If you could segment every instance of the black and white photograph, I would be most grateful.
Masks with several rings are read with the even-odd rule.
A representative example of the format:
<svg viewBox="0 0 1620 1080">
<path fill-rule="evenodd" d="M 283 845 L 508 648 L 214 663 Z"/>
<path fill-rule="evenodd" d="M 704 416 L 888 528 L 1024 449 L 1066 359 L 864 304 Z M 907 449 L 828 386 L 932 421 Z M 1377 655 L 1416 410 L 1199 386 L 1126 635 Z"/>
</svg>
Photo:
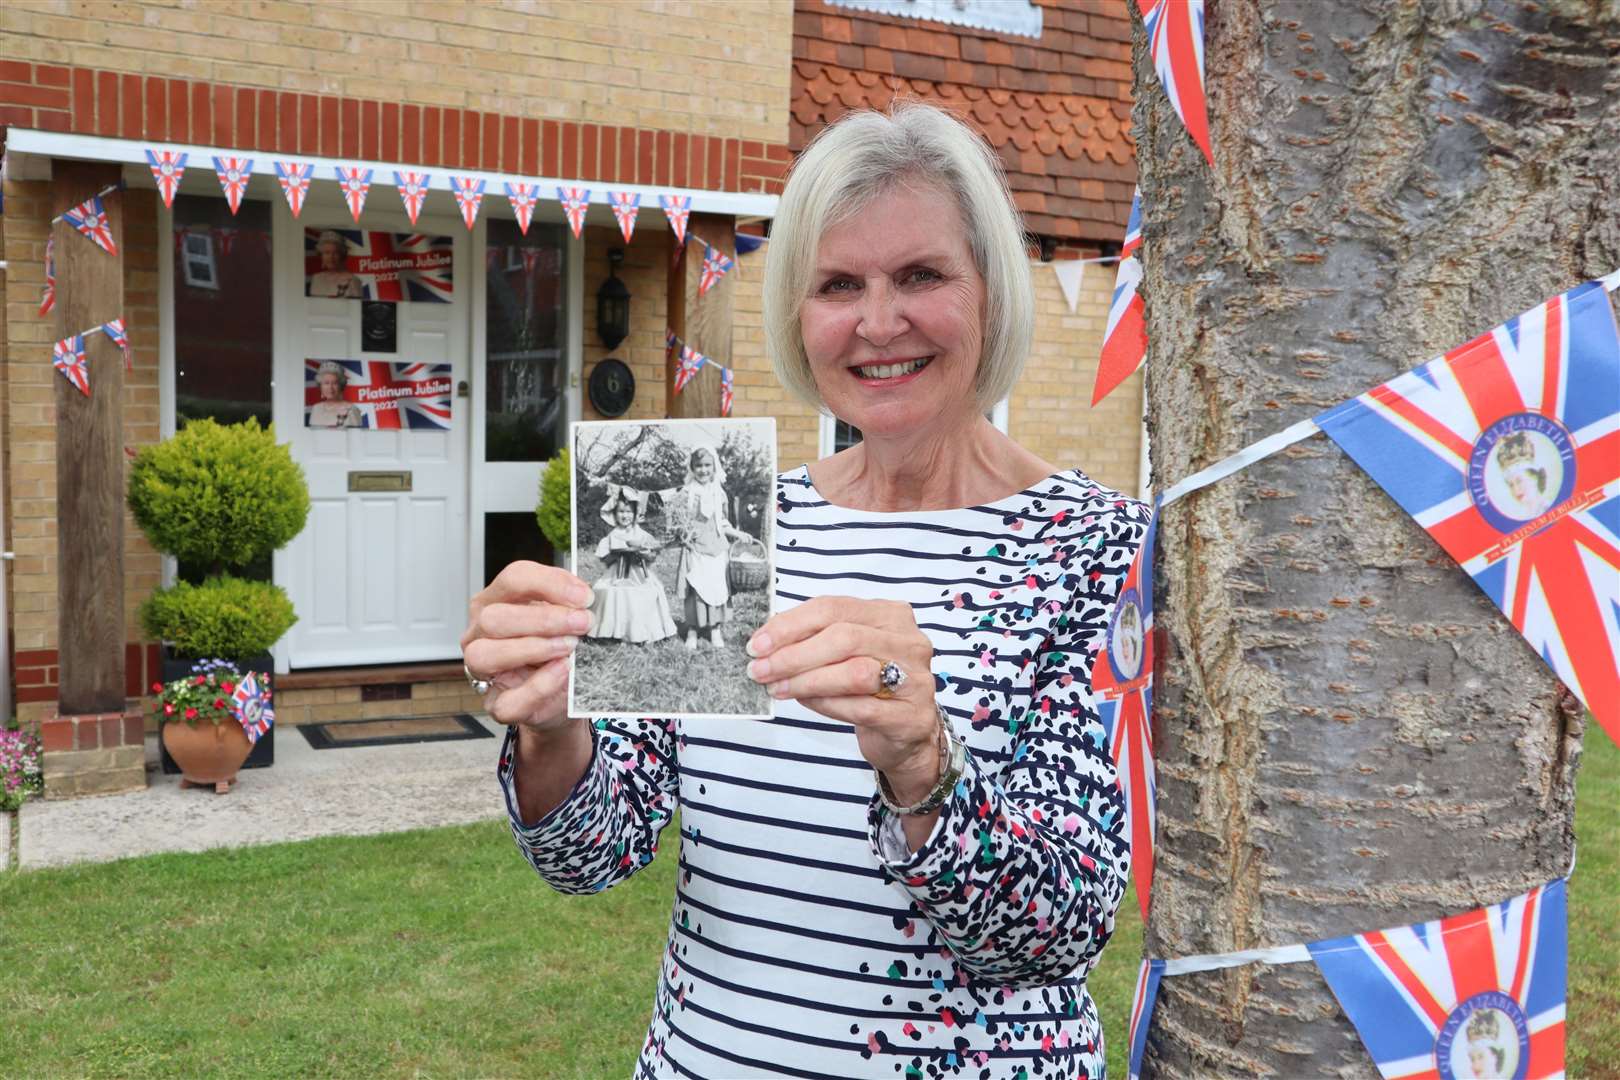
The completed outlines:
<svg viewBox="0 0 1620 1080">
<path fill-rule="evenodd" d="M 570 716 L 769 718 L 772 704 L 765 688 L 748 678 L 745 643 L 770 616 L 774 577 L 773 536 L 776 460 L 775 421 L 767 418 L 576 423 L 572 430 L 573 572 L 592 586 L 591 626 L 576 649 L 570 683 Z"/>
</svg>

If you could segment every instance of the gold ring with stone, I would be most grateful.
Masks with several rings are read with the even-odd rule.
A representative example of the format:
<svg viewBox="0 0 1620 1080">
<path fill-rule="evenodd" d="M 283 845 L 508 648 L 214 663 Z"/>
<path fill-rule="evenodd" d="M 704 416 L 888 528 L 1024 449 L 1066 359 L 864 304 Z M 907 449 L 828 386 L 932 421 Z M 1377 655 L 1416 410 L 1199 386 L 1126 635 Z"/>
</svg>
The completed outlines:
<svg viewBox="0 0 1620 1080">
<path fill-rule="evenodd" d="M 907 679 L 905 671 L 894 661 L 879 660 L 878 687 L 874 692 L 873 696 L 883 700 L 893 698 L 898 690 L 903 686 Z"/>
</svg>

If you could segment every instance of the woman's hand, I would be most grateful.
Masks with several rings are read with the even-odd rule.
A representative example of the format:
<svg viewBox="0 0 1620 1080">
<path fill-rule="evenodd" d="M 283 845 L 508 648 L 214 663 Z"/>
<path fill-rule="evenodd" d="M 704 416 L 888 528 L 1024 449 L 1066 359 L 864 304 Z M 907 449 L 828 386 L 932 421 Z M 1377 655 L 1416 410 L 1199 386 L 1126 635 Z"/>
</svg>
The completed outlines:
<svg viewBox="0 0 1620 1080">
<path fill-rule="evenodd" d="M 935 706 L 932 643 L 917 627 L 912 609 L 906 603 L 820 596 L 768 620 L 750 640 L 748 650 L 755 658 L 748 670 L 754 681 L 766 684 L 775 699 L 795 698 L 808 708 L 854 726 L 862 756 L 887 778 L 895 798 L 909 804 L 923 798 L 939 779 L 939 723 Z M 890 699 L 875 697 L 882 663 L 896 662 L 908 678 Z"/>
<path fill-rule="evenodd" d="M 568 662 L 580 636 L 590 630 L 592 590 L 584 581 L 558 568 L 527 561 L 509 564 L 489 586 L 474 596 L 469 607 L 469 626 L 460 640 L 467 670 L 494 683 L 484 700 L 486 710 L 499 723 L 527 727 L 541 732 L 566 725 Z"/>
</svg>

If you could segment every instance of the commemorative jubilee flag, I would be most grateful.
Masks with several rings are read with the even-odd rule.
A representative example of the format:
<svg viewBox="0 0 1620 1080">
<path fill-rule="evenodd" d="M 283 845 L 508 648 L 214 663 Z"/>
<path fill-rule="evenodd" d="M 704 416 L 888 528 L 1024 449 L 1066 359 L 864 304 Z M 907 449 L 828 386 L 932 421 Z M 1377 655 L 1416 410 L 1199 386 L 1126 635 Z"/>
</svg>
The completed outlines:
<svg viewBox="0 0 1620 1080">
<path fill-rule="evenodd" d="M 1166 965 L 1165 961 L 1145 959 L 1141 962 L 1129 1019 L 1128 1036 L 1129 1053 L 1127 1074 L 1129 1080 L 1135 1080 L 1139 1077 L 1152 1015 L 1160 982 Z"/>
<path fill-rule="evenodd" d="M 410 222 L 415 227 L 431 183 L 431 174 L 414 171 L 394 171 L 394 177 Z"/>
<path fill-rule="evenodd" d="M 214 156 L 213 161 L 217 175 L 233 217 L 237 213 L 251 178 L 253 159 L 230 156 Z"/>
<path fill-rule="evenodd" d="M 1620 337 L 1607 293 L 1595 281 L 1561 294 L 1456 349 L 1320 415 L 1315 421 L 1460 563 L 1564 683 L 1583 701 L 1610 736 L 1620 742 Z"/>
<path fill-rule="evenodd" d="M 109 254 L 115 256 L 119 253 L 111 234 L 110 225 L 101 196 L 97 194 L 78 206 L 63 212 L 62 219 Z"/>
<path fill-rule="evenodd" d="M 1157 523 L 1155 513 L 1122 586 L 1103 643 L 1093 662 L 1092 686 L 1109 753 L 1116 766 L 1119 785 L 1125 797 L 1126 824 L 1133 878 L 1143 918 L 1147 917 L 1154 860 L 1156 797 L 1156 778 L 1150 726 L 1153 664 L 1152 637 L 1152 555 Z"/>
<path fill-rule="evenodd" d="M 334 272 L 322 269 L 322 237 L 326 235 L 328 248 L 332 248 L 331 233 L 342 240 L 342 266 L 336 271 L 351 274 L 358 282 L 359 299 L 384 301 L 449 302 L 453 299 L 453 237 L 424 234 L 345 229 L 333 230 L 305 227 L 306 290 L 311 295 L 335 295 L 310 288 L 317 275 Z M 336 295 L 353 296 L 347 289 Z"/>
<path fill-rule="evenodd" d="M 259 737 L 270 730 L 274 722 L 274 713 L 269 685 L 261 686 L 255 673 L 249 672 L 244 675 L 234 688 L 231 699 L 231 710 L 242 726 L 251 743 L 256 743 Z"/>
<path fill-rule="evenodd" d="M 53 343 L 53 366 L 76 388 L 86 396 L 90 396 L 90 392 L 84 337 L 82 333 Z"/>
<path fill-rule="evenodd" d="M 1479 1077 L 1505 1077 L 1517 1080 L 1563 1077 L 1565 1065 L 1567 915 L 1565 881 L 1559 880 L 1499 904 L 1423 924 L 1314 942 L 1307 947 L 1385 1080 L 1462 1080 Z"/>
<path fill-rule="evenodd" d="M 292 216 L 296 219 L 300 216 L 301 210 L 309 189 L 313 168 L 311 164 L 288 161 L 278 161 L 274 163 L 278 182 L 286 197 Z"/>
<path fill-rule="evenodd" d="M 181 182 L 188 157 L 186 153 L 169 150 L 159 151 L 148 148 L 145 152 L 155 181 L 165 206 L 172 208 L 172 204 Z"/>
<path fill-rule="evenodd" d="M 359 408 L 362 428 L 386 430 L 447 430 L 451 427 L 453 382 L 450 363 L 411 363 L 364 360 L 338 360 L 347 377 L 341 391 L 343 399 Z M 305 371 L 306 410 L 321 401 L 317 376 L 321 365 L 332 361 L 306 358 Z"/>
</svg>

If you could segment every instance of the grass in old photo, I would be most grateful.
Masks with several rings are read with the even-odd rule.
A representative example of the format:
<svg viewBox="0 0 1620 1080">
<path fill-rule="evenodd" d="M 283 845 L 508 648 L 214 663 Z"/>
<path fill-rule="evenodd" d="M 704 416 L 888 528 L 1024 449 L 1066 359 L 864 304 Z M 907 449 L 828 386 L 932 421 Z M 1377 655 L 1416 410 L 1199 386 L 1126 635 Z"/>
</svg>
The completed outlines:
<svg viewBox="0 0 1620 1080">
<path fill-rule="evenodd" d="M 679 552 L 673 548 L 662 551 L 651 570 L 664 585 L 678 634 L 659 642 L 640 645 L 584 638 L 575 652 L 575 710 L 581 713 L 763 715 L 771 712 L 771 701 L 764 688 L 747 677 L 745 643 L 769 615 L 769 597 L 765 590 L 733 591 L 731 598 L 731 617 L 721 630 L 725 646 L 717 650 L 702 633 L 695 651 L 685 646 L 681 605 L 676 601 L 675 582 Z M 603 573 L 594 552 L 580 551 L 577 574 L 592 583 Z"/>
<path fill-rule="evenodd" d="M 674 887 L 676 831 L 665 830 L 665 852 L 634 878 L 598 896 L 566 897 L 550 892 L 518 856 L 503 822 L 473 826 L 139 859 L 61 870 L 0 875 L 0 1074 L 22 1076 L 428 1075 L 605 1078 L 630 1076 L 650 1014 Z M 1620 1071 L 1620 857 L 1620 751 L 1593 725 L 1589 726 L 1576 810 L 1581 862 L 1570 889 L 1569 1076 L 1620 1076 Z M 1133 894 L 1126 893 L 1114 938 L 1089 981 L 1105 1025 L 1109 1075 L 1125 1076 L 1126 1028 L 1140 951 L 1141 923 Z"/>
</svg>

